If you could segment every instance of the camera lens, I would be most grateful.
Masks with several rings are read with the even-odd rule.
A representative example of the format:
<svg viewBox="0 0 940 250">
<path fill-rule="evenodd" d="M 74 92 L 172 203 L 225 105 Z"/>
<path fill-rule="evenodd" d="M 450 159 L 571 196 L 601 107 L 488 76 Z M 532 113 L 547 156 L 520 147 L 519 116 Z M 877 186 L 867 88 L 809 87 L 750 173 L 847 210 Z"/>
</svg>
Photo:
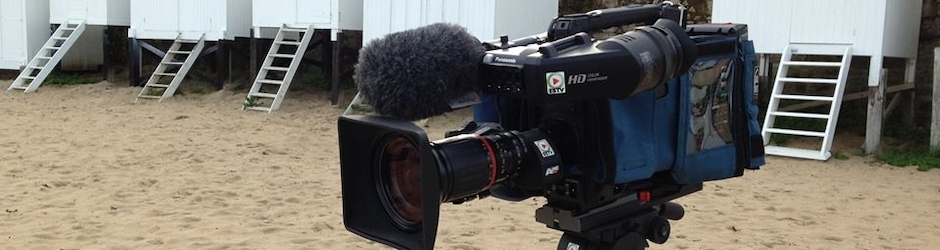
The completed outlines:
<svg viewBox="0 0 940 250">
<path fill-rule="evenodd" d="M 380 168 L 379 175 L 379 194 L 387 201 L 382 203 L 387 211 L 398 226 L 404 229 L 413 229 L 422 222 L 421 172 L 421 158 L 420 152 L 414 142 L 401 135 L 393 135 L 386 138 L 382 144 L 381 155 L 378 159 Z"/>
<path fill-rule="evenodd" d="M 485 135 L 473 134 L 467 134 L 451 137 L 434 143 L 433 147 L 439 160 L 442 199 L 446 202 L 461 202 L 468 200 L 502 182 L 514 174 L 521 165 L 523 157 L 529 152 L 523 138 L 512 132 L 495 130 L 483 133 Z"/>
</svg>

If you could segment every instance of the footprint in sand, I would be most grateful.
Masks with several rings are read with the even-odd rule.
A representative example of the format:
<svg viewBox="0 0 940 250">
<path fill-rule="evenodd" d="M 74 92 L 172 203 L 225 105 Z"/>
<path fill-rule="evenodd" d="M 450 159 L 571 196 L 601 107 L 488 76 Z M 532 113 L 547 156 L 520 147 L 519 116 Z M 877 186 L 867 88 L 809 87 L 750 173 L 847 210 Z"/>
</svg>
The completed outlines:
<svg viewBox="0 0 940 250">
<path fill-rule="evenodd" d="M 313 239 L 308 238 L 304 239 L 294 239 L 290 241 L 291 243 L 296 244 L 300 244 L 305 245 L 311 242 L 313 242 L 317 241 L 317 239 Z"/>
<path fill-rule="evenodd" d="M 33 237 L 46 240 L 54 240 L 58 238 L 55 235 L 51 234 L 34 234 Z"/>
<path fill-rule="evenodd" d="M 466 231 L 468 232 L 461 233 L 460 236 L 467 237 L 475 236 L 475 235 L 479 234 L 478 232 L 474 231 Z"/>
<path fill-rule="evenodd" d="M 313 225 L 312 229 L 314 232 L 329 231 L 334 231 L 335 229 L 333 226 L 327 223 L 323 222 L 317 222 Z"/>
<path fill-rule="evenodd" d="M 464 250 L 480 250 L 481 248 L 475 246 L 467 245 L 457 245 L 453 247 L 453 249 Z"/>
<path fill-rule="evenodd" d="M 771 199 L 769 197 L 762 195 L 754 195 L 755 200 L 762 201 L 770 201 Z"/>
</svg>

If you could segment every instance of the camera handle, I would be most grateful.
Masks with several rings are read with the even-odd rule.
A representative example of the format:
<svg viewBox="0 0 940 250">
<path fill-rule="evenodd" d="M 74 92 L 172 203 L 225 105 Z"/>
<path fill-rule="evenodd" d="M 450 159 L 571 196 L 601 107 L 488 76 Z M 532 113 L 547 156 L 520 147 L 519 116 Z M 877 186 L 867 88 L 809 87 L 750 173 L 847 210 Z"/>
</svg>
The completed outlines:
<svg viewBox="0 0 940 250">
<path fill-rule="evenodd" d="M 622 25 L 643 24 L 653 24 L 659 19 L 667 19 L 672 20 L 685 27 L 686 8 L 670 1 L 665 1 L 659 4 L 636 5 L 590 11 L 585 13 L 567 15 L 555 18 L 550 25 L 548 31 L 540 34 L 509 40 L 509 36 L 503 35 L 495 40 L 483 41 L 482 45 L 488 50 L 503 49 L 555 41 L 564 38 L 580 33 L 587 33 Z"/>
<path fill-rule="evenodd" d="M 651 24 L 660 19 L 669 19 L 674 21 L 685 27 L 685 23 L 686 9 L 680 5 L 667 1 L 660 4 L 656 4 L 637 6 L 638 5 L 590 11 L 582 14 L 575 14 L 558 17 L 552 22 L 547 33 L 547 40 L 552 41 L 582 32 L 592 32 L 617 26 L 646 23 Z"/>
</svg>

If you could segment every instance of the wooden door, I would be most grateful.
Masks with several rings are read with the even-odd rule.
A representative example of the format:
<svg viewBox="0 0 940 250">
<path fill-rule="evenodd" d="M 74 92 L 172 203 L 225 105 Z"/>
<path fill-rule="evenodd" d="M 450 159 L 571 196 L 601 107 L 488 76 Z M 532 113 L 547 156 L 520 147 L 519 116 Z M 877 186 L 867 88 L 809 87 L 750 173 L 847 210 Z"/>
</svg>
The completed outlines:
<svg viewBox="0 0 940 250">
<path fill-rule="evenodd" d="M 327 25 L 331 23 L 332 19 L 332 12 L 333 6 L 331 5 L 333 0 L 298 0 L 296 3 L 296 8 L 292 11 L 296 11 L 297 23 L 306 24 L 312 24 Z"/>
<path fill-rule="evenodd" d="M 0 0 L 0 37 L 4 37 L 0 41 L 0 61 L 12 61 L 14 60 L 19 62 L 25 60 L 27 51 L 26 41 L 24 8 L 25 0 Z"/>
</svg>

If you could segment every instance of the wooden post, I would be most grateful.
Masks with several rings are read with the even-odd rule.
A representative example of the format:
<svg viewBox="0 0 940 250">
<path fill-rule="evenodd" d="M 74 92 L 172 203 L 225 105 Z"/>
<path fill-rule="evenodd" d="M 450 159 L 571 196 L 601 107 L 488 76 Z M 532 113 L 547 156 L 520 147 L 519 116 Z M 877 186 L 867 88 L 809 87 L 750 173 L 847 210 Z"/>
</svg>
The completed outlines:
<svg viewBox="0 0 940 250">
<path fill-rule="evenodd" d="M 900 111 L 902 124 L 907 127 L 914 127 L 915 121 L 916 94 L 916 85 L 915 81 L 916 71 L 916 58 L 908 59 L 905 68 L 905 84 L 915 86 L 912 89 L 898 93 L 896 98 L 901 98 L 902 106 Z"/>
<path fill-rule="evenodd" d="M 880 144 L 882 135 L 882 131 L 884 107 L 884 100 L 886 84 L 886 79 L 887 69 L 881 69 L 879 81 L 878 85 L 870 87 L 870 92 L 868 104 L 868 110 L 866 131 L 865 150 L 865 154 L 872 154 L 880 150 Z"/>
<path fill-rule="evenodd" d="M 141 63 L 142 59 L 141 46 L 140 41 L 135 38 L 128 38 L 128 70 L 130 81 L 130 86 L 141 86 Z"/>
<path fill-rule="evenodd" d="M 103 33 L 103 64 L 101 70 L 104 76 L 104 81 L 110 81 L 111 79 L 110 72 L 111 74 L 111 57 L 110 50 L 111 52 L 110 35 L 110 26 L 104 26 Z"/>
<path fill-rule="evenodd" d="M 258 37 L 260 37 L 260 28 L 255 28 L 250 30 L 249 51 L 249 84 L 250 84 L 254 84 L 254 80 L 255 81 L 260 70 L 260 66 L 258 62 Z M 251 85 L 249 85 L 250 89 Z"/>
<path fill-rule="evenodd" d="M 333 35 L 332 61 L 331 76 L 332 88 L 332 92 L 330 97 L 331 105 L 338 105 L 340 89 L 341 85 L 341 78 L 342 70 L 341 72 L 342 61 L 341 54 L 343 43 L 343 38 L 342 34 L 338 31 L 333 31 Z"/>
<path fill-rule="evenodd" d="M 934 61 L 933 84 L 932 102 L 931 121 L 930 147 L 934 150 L 940 150 L 940 47 L 934 48 Z"/>
<path fill-rule="evenodd" d="M 218 48 L 215 52 L 216 60 L 216 78 L 213 82 L 213 86 L 218 90 L 222 90 L 225 84 L 228 83 L 229 75 L 228 69 L 229 56 L 230 50 L 227 41 L 221 39 L 215 43 Z"/>
<path fill-rule="evenodd" d="M 758 80 L 759 83 L 757 88 L 754 89 L 755 93 L 757 93 L 759 110 L 763 111 L 767 109 L 767 104 L 769 101 L 770 91 L 773 87 L 774 81 L 770 76 L 771 64 L 768 54 L 760 54 L 759 57 Z M 759 116 L 763 116 L 762 112 Z"/>
</svg>

